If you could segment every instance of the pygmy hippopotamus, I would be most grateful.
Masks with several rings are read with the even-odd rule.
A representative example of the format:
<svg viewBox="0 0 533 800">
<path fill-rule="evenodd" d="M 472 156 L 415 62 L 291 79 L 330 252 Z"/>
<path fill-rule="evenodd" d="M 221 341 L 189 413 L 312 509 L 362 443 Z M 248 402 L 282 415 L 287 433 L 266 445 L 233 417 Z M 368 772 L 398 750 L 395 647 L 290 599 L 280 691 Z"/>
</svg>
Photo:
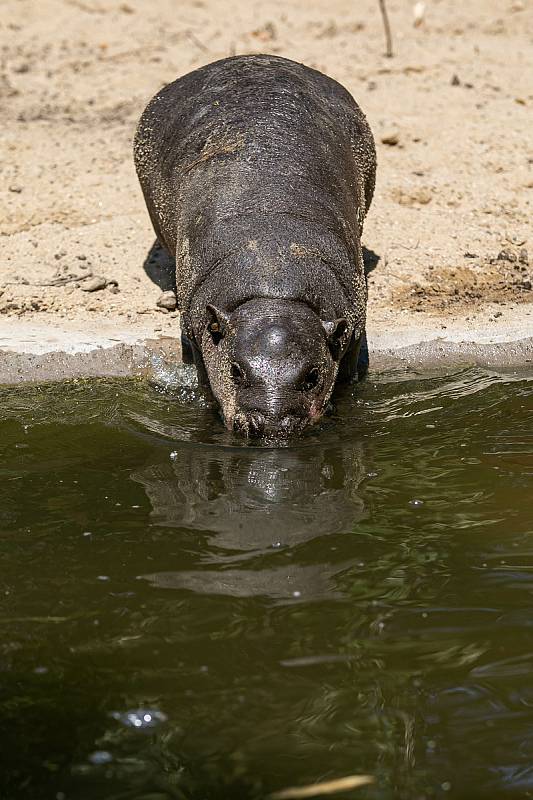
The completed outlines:
<svg viewBox="0 0 533 800">
<path fill-rule="evenodd" d="M 366 118 L 350 94 L 339 83 L 312 68 L 270 54 L 229 57 L 203 67 L 165 86 L 149 103 L 139 122 L 134 141 L 135 165 L 158 242 L 175 258 L 178 308 L 181 312 L 183 334 L 189 342 L 201 377 L 209 383 L 227 427 L 252 437 L 290 435 L 321 418 L 337 381 L 356 377 L 360 349 L 365 336 L 366 290 L 361 240 L 363 222 L 373 196 L 376 162 L 374 141 Z"/>
</svg>

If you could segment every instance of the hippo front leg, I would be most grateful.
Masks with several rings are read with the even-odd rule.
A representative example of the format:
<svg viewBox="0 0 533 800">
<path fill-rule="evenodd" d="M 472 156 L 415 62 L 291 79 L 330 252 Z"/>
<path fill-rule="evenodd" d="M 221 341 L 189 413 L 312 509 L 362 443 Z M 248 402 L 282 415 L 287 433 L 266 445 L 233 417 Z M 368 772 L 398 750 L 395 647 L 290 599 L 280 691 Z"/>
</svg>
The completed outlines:
<svg viewBox="0 0 533 800">
<path fill-rule="evenodd" d="M 182 354 L 183 362 L 186 364 L 194 364 L 197 372 L 198 382 L 199 386 L 205 387 L 209 387 L 209 380 L 201 352 L 195 343 L 182 331 L 181 336 Z"/>
<path fill-rule="evenodd" d="M 337 379 L 337 383 L 348 383 L 363 380 L 368 370 L 369 362 L 369 354 L 365 329 L 358 339 L 353 336 L 346 352 L 342 358 L 339 367 Z"/>
</svg>

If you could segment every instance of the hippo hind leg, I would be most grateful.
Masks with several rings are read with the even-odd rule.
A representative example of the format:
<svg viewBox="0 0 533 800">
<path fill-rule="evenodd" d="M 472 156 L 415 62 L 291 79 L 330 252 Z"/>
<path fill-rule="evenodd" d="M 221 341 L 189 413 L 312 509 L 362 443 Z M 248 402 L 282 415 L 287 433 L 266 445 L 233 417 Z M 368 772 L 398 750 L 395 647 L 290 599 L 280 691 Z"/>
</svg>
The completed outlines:
<svg viewBox="0 0 533 800">
<path fill-rule="evenodd" d="M 156 239 L 147 254 L 143 266 L 145 272 L 152 282 L 158 286 L 163 292 L 171 290 L 175 292 L 176 288 L 176 271 L 175 260 L 170 254 L 165 246 L 160 240 Z"/>
</svg>

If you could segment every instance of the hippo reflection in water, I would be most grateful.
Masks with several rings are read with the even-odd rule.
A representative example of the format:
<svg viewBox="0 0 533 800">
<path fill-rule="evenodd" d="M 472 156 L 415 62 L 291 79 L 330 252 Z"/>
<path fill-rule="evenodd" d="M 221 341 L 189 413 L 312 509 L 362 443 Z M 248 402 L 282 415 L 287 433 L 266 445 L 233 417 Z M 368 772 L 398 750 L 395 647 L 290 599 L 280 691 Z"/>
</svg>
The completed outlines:
<svg viewBox="0 0 533 800">
<path fill-rule="evenodd" d="M 208 547 L 204 561 L 225 569 L 168 572 L 143 576 L 158 586 L 240 596 L 264 595 L 279 599 L 291 597 L 300 591 L 305 599 L 336 595 L 335 575 L 353 565 L 353 559 L 336 564 L 334 554 L 323 538 L 331 535 L 352 533 L 357 522 L 366 515 L 358 489 L 364 474 L 360 445 L 337 447 L 319 447 L 315 445 L 297 449 L 215 448 L 180 447 L 173 462 L 154 465 L 133 474 L 132 478 L 143 485 L 152 505 L 152 522 L 167 527 L 188 528 L 206 533 Z M 284 548 L 306 544 L 315 547 L 324 550 L 324 563 L 303 566 L 287 561 Z M 273 566 L 259 570 L 241 568 L 241 564 L 268 553 L 272 554 Z"/>
</svg>

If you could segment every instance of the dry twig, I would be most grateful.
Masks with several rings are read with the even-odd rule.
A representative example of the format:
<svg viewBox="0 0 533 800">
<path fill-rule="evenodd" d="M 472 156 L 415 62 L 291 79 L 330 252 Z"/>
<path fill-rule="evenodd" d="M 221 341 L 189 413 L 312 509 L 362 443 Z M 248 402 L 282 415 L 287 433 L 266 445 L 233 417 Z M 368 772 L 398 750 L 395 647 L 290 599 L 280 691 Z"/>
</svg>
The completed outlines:
<svg viewBox="0 0 533 800">
<path fill-rule="evenodd" d="M 379 0 L 379 4 L 382 16 L 385 33 L 386 43 L 386 56 L 390 58 L 393 56 L 392 38 L 389 20 L 385 2 L 385 0 Z"/>
</svg>

